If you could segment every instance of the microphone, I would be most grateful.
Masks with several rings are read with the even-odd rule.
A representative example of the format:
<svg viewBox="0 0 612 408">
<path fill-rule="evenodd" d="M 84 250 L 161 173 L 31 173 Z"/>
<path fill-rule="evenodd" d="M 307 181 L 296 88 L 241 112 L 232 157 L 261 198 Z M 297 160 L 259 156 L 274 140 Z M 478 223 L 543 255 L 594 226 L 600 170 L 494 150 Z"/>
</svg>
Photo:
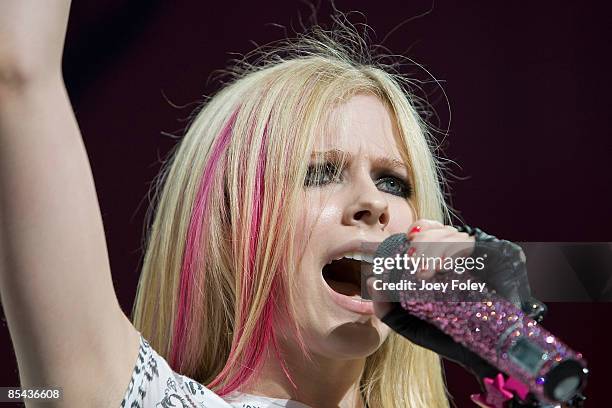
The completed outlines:
<svg viewBox="0 0 612 408">
<path fill-rule="evenodd" d="M 475 353 L 494 367 L 525 384 L 533 395 L 542 402 L 555 403 L 568 401 L 585 386 L 588 370 L 581 354 L 574 351 L 557 337 L 542 327 L 517 306 L 495 292 L 483 286 L 482 290 L 469 290 L 458 299 L 447 296 L 441 298 L 439 291 L 432 295 L 405 289 L 399 290 L 399 299 L 402 308 L 410 314 L 436 327 L 455 341 Z M 389 237 L 379 245 L 374 258 L 391 258 L 405 255 L 410 245 L 405 234 L 396 234 Z M 451 272 L 438 272 L 428 281 L 432 284 L 450 285 L 453 280 L 468 278 L 468 282 L 481 282 L 479 277 L 469 271 L 461 274 Z M 411 271 L 385 268 L 382 276 L 385 283 L 397 283 L 398 277 L 403 283 L 417 279 Z"/>
</svg>

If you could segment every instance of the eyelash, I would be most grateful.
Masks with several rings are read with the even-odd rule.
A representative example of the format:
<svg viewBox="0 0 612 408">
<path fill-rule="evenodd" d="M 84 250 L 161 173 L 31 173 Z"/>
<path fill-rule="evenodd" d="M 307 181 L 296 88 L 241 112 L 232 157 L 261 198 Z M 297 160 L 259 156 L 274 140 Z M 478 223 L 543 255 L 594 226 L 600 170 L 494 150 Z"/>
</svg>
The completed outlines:
<svg viewBox="0 0 612 408">
<path fill-rule="evenodd" d="M 340 181 L 338 178 L 341 174 L 338 164 L 331 162 L 326 162 L 321 164 L 313 164 L 309 165 L 304 183 L 304 187 L 321 186 Z M 377 188 L 380 184 L 380 180 L 386 182 L 393 181 L 399 184 L 399 191 L 395 192 L 389 191 L 385 191 L 391 194 L 405 198 L 410 198 L 413 192 L 411 184 L 401 177 L 392 174 L 384 173 L 379 176 L 376 182 Z"/>
</svg>

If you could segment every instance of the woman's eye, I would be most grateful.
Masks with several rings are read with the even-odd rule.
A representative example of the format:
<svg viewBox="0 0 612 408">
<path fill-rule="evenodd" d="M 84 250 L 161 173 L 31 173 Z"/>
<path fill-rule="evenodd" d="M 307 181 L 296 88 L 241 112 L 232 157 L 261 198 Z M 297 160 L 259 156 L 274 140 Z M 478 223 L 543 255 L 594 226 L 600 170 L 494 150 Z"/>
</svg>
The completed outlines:
<svg viewBox="0 0 612 408">
<path fill-rule="evenodd" d="M 317 164 L 309 165 L 304 183 L 306 187 L 312 186 L 316 186 L 325 185 L 330 183 L 339 181 L 340 177 L 340 172 L 337 165 L 330 163 L 326 163 L 322 164 Z"/>
<path fill-rule="evenodd" d="M 307 171 L 304 183 L 304 187 L 318 186 L 322 186 L 333 183 L 337 183 L 342 181 L 342 172 L 338 165 L 332 162 L 325 162 L 327 163 L 313 164 L 309 165 Z M 410 184 L 398 176 L 385 175 L 375 180 L 375 184 L 381 191 L 396 195 L 404 198 L 408 198 L 412 196 L 412 188 Z"/>
<path fill-rule="evenodd" d="M 406 182 L 398 177 L 392 176 L 385 176 L 376 181 L 377 187 L 383 191 L 399 196 L 406 198 L 409 198 L 412 194 L 412 189 L 410 185 Z"/>
</svg>

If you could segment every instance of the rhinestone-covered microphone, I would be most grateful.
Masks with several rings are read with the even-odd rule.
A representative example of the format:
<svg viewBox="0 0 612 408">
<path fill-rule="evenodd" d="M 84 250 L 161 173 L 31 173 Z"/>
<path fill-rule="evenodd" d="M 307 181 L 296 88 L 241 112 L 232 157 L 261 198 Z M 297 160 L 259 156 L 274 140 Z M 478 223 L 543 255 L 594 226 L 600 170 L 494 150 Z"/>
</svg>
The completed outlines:
<svg viewBox="0 0 612 408">
<path fill-rule="evenodd" d="M 572 350 L 558 338 L 542 327 L 512 303 L 494 292 L 485 289 L 481 291 L 472 291 L 462 295 L 460 300 L 439 297 L 428 299 L 422 296 L 416 296 L 412 291 L 400 291 L 399 298 L 402 308 L 411 314 L 435 326 L 448 335 L 455 341 L 477 354 L 493 366 L 510 376 L 524 383 L 533 395 L 542 402 L 553 403 L 567 401 L 584 387 L 588 371 L 582 355 Z M 389 258 L 405 254 L 410 244 L 405 234 L 397 234 L 388 238 L 380 244 L 376 252 L 375 258 Z M 449 283 L 458 276 L 448 273 L 437 273 L 429 280 L 433 283 Z M 406 272 L 399 277 L 403 280 L 416 280 L 415 275 Z M 461 278 L 476 281 L 479 279 L 466 272 Z M 393 273 L 385 271 L 383 280 L 397 279 L 398 277 L 390 277 Z"/>
</svg>

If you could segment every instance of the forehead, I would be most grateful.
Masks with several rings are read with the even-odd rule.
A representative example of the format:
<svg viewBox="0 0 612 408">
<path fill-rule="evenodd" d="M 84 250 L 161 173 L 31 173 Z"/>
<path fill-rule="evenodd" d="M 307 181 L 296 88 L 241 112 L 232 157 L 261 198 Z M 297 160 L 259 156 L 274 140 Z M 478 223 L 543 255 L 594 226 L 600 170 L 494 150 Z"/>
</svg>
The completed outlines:
<svg viewBox="0 0 612 408">
<path fill-rule="evenodd" d="M 345 151 L 354 155 L 362 155 L 376 157 L 385 156 L 391 158 L 400 159 L 400 154 L 396 144 L 397 127 L 393 116 L 379 98 L 373 95 L 360 95 L 355 96 L 334 108 L 330 115 L 330 121 L 327 132 L 322 132 L 317 136 L 316 149 L 322 151 L 336 149 Z"/>
</svg>

